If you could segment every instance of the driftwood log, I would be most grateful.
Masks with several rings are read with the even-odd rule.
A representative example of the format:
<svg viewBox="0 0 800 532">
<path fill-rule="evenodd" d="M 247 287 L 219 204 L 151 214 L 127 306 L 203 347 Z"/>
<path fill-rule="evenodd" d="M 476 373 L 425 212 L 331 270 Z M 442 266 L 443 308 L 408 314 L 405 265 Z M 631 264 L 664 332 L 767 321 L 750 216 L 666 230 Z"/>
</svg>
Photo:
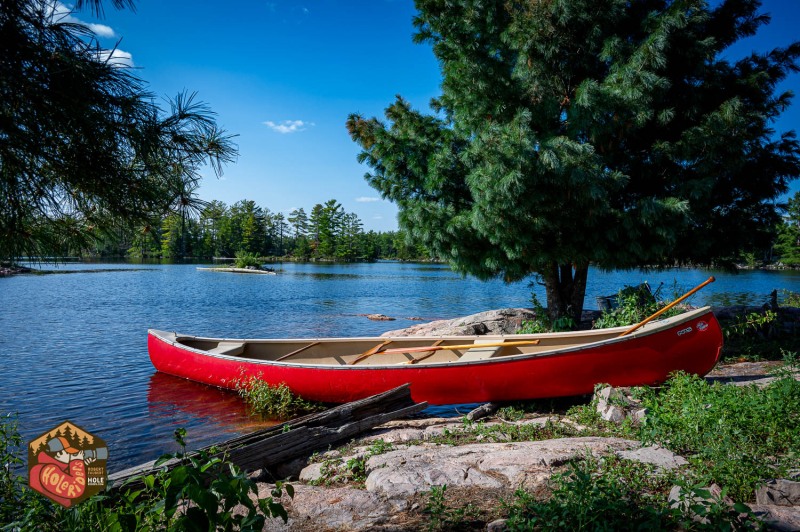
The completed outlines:
<svg viewBox="0 0 800 532">
<path fill-rule="evenodd" d="M 418 413 L 427 407 L 427 403 L 416 403 L 411 399 L 410 388 L 407 384 L 394 389 L 360 400 L 337 406 L 320 413 L 312 414 L 242 436 L 202 449 L 213 456 L 224 457 L 245 470 L 269 469 L 299 457 L 307 456 L 316 451 L 352 438 L 360 433 L 391 420 Z M 113 489 L 132 477 L 175 466 L 180 461 L 172 459 L 156 467 L 153 461 L 109 475 L 109 484 Z"/>
</svg>

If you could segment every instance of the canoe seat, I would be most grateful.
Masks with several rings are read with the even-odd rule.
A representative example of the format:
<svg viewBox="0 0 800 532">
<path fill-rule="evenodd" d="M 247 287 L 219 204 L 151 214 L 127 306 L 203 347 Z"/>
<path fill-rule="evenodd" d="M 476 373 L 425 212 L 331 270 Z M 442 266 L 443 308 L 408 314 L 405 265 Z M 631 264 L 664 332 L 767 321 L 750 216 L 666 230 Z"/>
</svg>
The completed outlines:
<svg viewBox="0 0 800 532">
<path fill-rule="evenodd" d="M 208 350 L 208 353 L 232 356 L 239 356 L 245 353 L 244 352 L 245 342 L 226 342 L 224 341 L 219 343 L 217 347 Z"/>
<path fill-rule="evenodd" d="M 483 360 L 491 358 L 502 348 L 502 346 L 494 345 L 481 347 L 481 344 L 497 344 L 498 340 L 496 339 L 477 339 L 474 343 L 477 347 L 468 349 L 459 359 L 459 361 L 468 361 Z"/>
</svg>

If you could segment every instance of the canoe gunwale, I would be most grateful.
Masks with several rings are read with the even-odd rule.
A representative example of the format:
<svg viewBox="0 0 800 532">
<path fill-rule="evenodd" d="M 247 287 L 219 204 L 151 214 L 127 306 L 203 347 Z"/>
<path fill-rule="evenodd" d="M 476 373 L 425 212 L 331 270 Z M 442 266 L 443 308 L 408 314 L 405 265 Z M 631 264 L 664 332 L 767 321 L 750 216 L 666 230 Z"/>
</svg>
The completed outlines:
<svg viewBox="0 0 800 532">
<path fill-rule="evenodd" d="M 251 342 L 277 343 L 282 342 L 337 342 L 372 341 L 380 342 L 387 340 L 425 341 L 477 339 L 504 341 L 532 339 L 536 339 L 590 336 L 614 333 L 622 334 L 630 326 L 565 333 L 524 334 L 518 335 L 477 335 L 382 337 L 361 337 L 265 339 L 218 338 L 183 335 L 177 333 L 153 329 L 147 330 L 149 335 L 178 349 L 203 356 L 227 361 L 251 364 L 267 367 L 272 366 L 332 370 L 375 370 L 398 369 L 417 370 L 424 368 L 482 365 L 498 365 L 517 361 L 564 356 L 584 351 L 588 355 L 597 348 L 625 342 L 659 333 L 712 312 L 708 305 L 676 316 L 652 322 L 641 329 L 625 336 L 616 336 L 592 342 L 583 343 L 536 353 L 522 353 L 478 360 L 460 360 L 430 363 L 409 364 L 405 362 L 386 364 L 353 365 L 345 364 L 314 364 L 316 363 L 257 359 L 242 356 L 214 353 L 186 345 L 181 341 L 238 342 L 244 343 Z"/>
</svg>

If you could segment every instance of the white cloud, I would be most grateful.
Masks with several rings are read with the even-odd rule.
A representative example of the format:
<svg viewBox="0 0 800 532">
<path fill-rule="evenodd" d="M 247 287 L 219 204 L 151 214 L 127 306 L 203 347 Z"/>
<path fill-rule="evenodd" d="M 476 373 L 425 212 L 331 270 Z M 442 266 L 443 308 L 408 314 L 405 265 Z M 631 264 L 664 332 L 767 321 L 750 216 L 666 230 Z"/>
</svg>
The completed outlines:
<svg viewBox="0 0 800 532">
<path fill-rule="evenodd" d="M 116 34 L 112 28 L 106 25 L 93 23 L 83 23 L 99 37 L 112 38 L 116 37 Z"/>
<path fill-rule="evenodd" d="M 103 24 L 91 23 L 85 22 L 74 16 L 72 8 L 60 2 L 56 2 L 52 9 L 52 16 L 54 21 L 81 25 L 87 27 L 99 37 L 108 38 L 113 38 L 117 35 L 111 27 Z"/>
<path fill-rule="evenodd" d="M 134 66 L 131 53 L 116 49 L 111 50 L 102 50 L 97 55 L 98 60 L 102 62 L 108 62 L 111 66 L 122 67 L 132 67 Z"/>
<path fill-rule="evenodd" d="M 311 122 L 305 122 L 301 120 L 285 120 L 279 123 L 271 121 L 266 121 L 262 123 L 274 131 L 282 134 L 293 133 L 303 131 L 310 127 L 314 126 L 315 124 Z"/>
<path fill-rule="evenodd" d="M 381 201 L 381 198 L 377 197 L 366 197 L 362 196 L 355 199 L 355 201 L 361 203 L 365 203 L 376 202 Z"/>
<path fill-rule="evenodd" d="M 47 0 L 42 0 L 42 7 L 47 10 L 46 13 L 54 23 L 66 23 L 84 26 L 100 38 L 116 38 L 118 34 L 109 26 L 102 24 L 86 22 L 73 15 L 73 7 L 57 1 L 53 3 L 43 3 Z M 98 61 L 107 62 L 113 66 L 124 67 L 133 67 L 132 53 L 117 49 L 99 51 L 96 55 Z"/>
<path fill-rule="evenodd" d="M 380 215 L 376 215 L 371 219 L 376 220 L 382 220 L 383 218 L 384 217 Z"/>
</svg>

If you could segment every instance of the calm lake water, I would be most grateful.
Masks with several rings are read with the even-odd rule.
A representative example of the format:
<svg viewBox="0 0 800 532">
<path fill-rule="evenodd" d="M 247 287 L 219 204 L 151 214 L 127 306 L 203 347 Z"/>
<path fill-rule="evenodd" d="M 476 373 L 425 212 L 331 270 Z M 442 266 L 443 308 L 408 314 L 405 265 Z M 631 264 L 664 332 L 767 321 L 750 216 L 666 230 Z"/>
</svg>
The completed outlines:
<svg viewBox="0 0 800 532">
<path fill-rule="evenodd" d="M 531 306 L 529 282 L 509 284 L 463 279 L 442 265 L 383 262 L 374 264 L 278 264 L 278 276 L 227 274 L 196 270 L 196 265 L 68 264 L 56 268 L 60 271 L 93 270 L 62 275 L 23 275 L 0 279 L 0 413 L 18 413 L 21 432 L 27 441 L 67 419 L 106 440 L 109 445 L 109 468 L 113 472 L 175 450 L 172 435 L 175 428 L 186 427 L 190 448 L 207 445 L 261 426 L 258 420 L 250 419 L 237 395 L 156 373 L 149 362 L 146 345 L 147 328 L 158 328 L 191 334 L 228 337 L 309 337 L 374 335 L 419 323 L 408 319 L 416 316 L 425 320 L 453 318 L 495 308 Z M 774 288 L 800 292 L 800 272 L 745 271 L 737 275 L 714 272 L 718 280 L 693 299 L 694 304 L 763 304 Z M 596 308 L 595 297 L 614 293 L 624 285 L 648 281 L 654 289 L 665 282 L 664 294 L 671 295 L 674 282 L 687 290 L 708 278 L 710 272 L 684 269 L 659 272 L 590 272 L 586 308 Z M 372 322 L 362 315 L 379 313 L 398 318 L 392 322 Z M 439 407 L 438 413 L 456 413 L 455 408 Z M 542 287 L 536 287 L 540 300 L 545 301 Z"/>
</svg>

